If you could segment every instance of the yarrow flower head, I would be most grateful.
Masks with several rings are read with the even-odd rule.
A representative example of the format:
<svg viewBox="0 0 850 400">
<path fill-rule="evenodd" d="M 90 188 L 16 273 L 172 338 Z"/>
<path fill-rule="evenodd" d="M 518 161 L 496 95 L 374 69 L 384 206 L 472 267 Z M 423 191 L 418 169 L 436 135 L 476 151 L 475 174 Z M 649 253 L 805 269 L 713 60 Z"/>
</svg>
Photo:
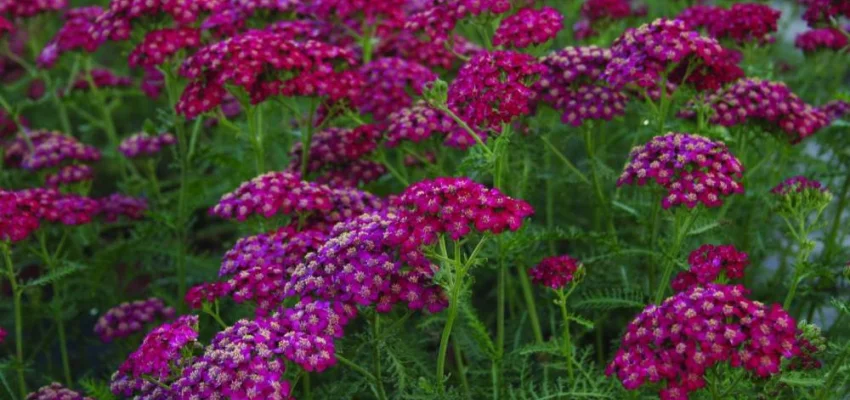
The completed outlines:
<svg viewBox="0 0 850 400">
<path fill-rule="evenodd" d="M 56 173 L 52 173 L 45 176 L 45 186 L 52 188 L 56 188 L 76 183 L 92 181 L 94 178 L 94 173 L 93 168 L 87 165 L 69 165 L 59 169 Z"/>
<path fill-rule="evenodd" d="M 581 275 L 584 267 L 579 261 L 568 255 L 559 255 L 545 258 L 533 268 L 529 269 L 528 273 L 533 283 L 541 285 L 556 290 L 561 289 L 581 278 Z"/>
<path fill-rule="evenodd" d="M 96 200 L 74 194 L 68 194 L 62 193 L 55 189 L 41 188 L 32 188 L 18 191 L 17 195 L 28 208 L 41 220 L 53 223 L 60 223 L 67 226 L 75 226 L 90 223 L 100 212 L 100 205 Z"/>
<path fill-rule="evenodd" d="M 128 219 L 133 220 L 141 219 L 148 208 L 147 201 L 143 198 L 138 198 L 125 195 L 118 193 L 114 193 L 106 197 L 98 199 L 100 206 L 100 212 L 104 217 L 107 222 L 115 222 L 122 216 Z"/>
<path fill-rule="evenodd" d="M 119 150 L 126 158 L 135 158 L 152 156 L 160 152 L 164 146 L 170 146 L 176 144 L 176 137 L 169 133 L 165 133 L 153 136 L 143 132 L 133 135 L 123 140 L 119 146 Z"/>
<path fill-rule="evenodd" d="M 4 328 L 0 327 L 0 344 L 5 343 L 6 339 L 8 333 L 7 332 Z"/>
<path fill-rule="evenodd" d="M 142 331 L 146 326 L 158 319 L 167 320 L 175 317 L 175 311 L 173 308 L 166 306 L 162 300 L 157 298 L 148 298 L 150 299 L 123 303 L 112 308 L 99 318 L 94 328 L 94 332 L 103 342 L 108 343 L 115 339 L 127 337 Z"/>
<path fill-rule="evenodd" d="M 85 92 L 92 89 L 92 83 L 96 89 L 122 89 L 132 86 L 132 80 L 128 77 L 117 75 L 110 70 L 101 68 L 96 68 L 90 71 L 91 76 L 86 73 L 82 73 L 77 77 L 75 82 L 70 89 L 71 92 Z"/>
<path fill-rule="evenodd" d="M 782 358 L 790 359 L 801 353 L 795 320 L 777 304 L 769 306 L 745 297 L 747 290 L 741 285 L 712 284 L 694 286 L 667 299 L 660 305 L 650 305 L 631 322 L 614 359 L 605 371 L 607 375 L 616 375 L 627 390 L 635 390 L 645 384 L 665 382 L 660 394 L 661 399 L 686 399 L 688 394 L 706 386 L 705 375 L 710 368 L 726 363 L 733 368 L 742 368 L 762 378 L 779 373 Z"/>
<path fill-rule="evenodd" d="M 506 196 L 497 189 L 491 189 L 468 178 L 441 177 L 433 180 L 424 180 L 411 185 L 392 203 L 398 208 L 399 220 L 388 232 L 393 243 L 401 245 L 404 251 L 418 250 L 423 246 L 433 245 L 441 234 L 446 234 L 453 240 L 458 240 L 470 234 L 473 228 L 482 233 L 487 232 L 498 234 L 507 230 L 516 231 L 521 227 L 525 218 L 533 214 L 534 210 L 527 202 Z"/>
<path fill-rule="evenodd" d="M 820 51 L 827 51 L 836 52 L 846 49 L 848 45 L 848 38 L 838 29 L 833 27 L 825 28 L 811 29 L 798 34 L 794 41 L 795 46 L 807 54 L 814 53 Z"/>
<path fill-rule="evenodd" d="M 313 172 L 330 168 L 343 168 L 371 153 L 377 148 L 382 133 L 377 125 L 367 124 L 352 129 L 344 128 L 331 128 L 318 132 L 313 136 L 308 157 L 307 172 Z M 302 143 L 295 143 L 290 152 L 291 161 L 289 169 L 293 174 L 300 170 L 303 156 Z"/>
<path fill-rule="evenodd" d="M 787 179 L 779 184 L 770 191 L 775 195 L 775 208 L 780 215 L 787 216 L 794 216 L 805 215 L 814 211 L 821 212 L 830 204 L 833 199 L 833 194 L 829 191 L 827 187 L 820 182 L 801 176 L 796 176 Z"/>
<path fill-rule="evenodd" d="M 653 138 L 649 143 L 631 150 L 630 159 L 618 181 L 618 186 L 634 184 L 642 186 L 652 181 L 668 192 L 661 203 L 665 209 L 683 204 L 691 208 L 701 204 L 707 207 L 716 207 L 723 204 L 723 197 L 738 193 L 743 193 L 745 187 L 741 183 L 743 168 L 739 160 L 731 154 L 723 142 L 715 142 L 698 135 L 671 132 L 666 135 Z"/>
<path fill-rule="evenodd" d="M 359 159 L 347 164 L 336 167 L 325 172 L 316 178 L 316 182 L 326 185 L 333 188 L 355 188 L 360 185 L 375 181 L 387 173 L 387 169 L 382 163 L 365 159 Z"/>
<path fill-rule="evenodd" d="M 690 253 L 688 260 L 690 266 L 689 270 L 679 273 L 673 280 L 671 285 L 675 292 L 680 292 L 686 290 L 696 285 L 704 286 L 718 280 L 721 276 L 730 279 L 742 279 L 744 275 L 744 270 L 750 263 L 748 254 L 738 250 L 732 245 L 723 245 L 717 246 L 705 244 Z"/>
<path fill-rule="evenodd" d="M 580 13 L 580 17 L 573 27 L 574 35 L 576 39 L 581 40 L 598 35 L 598 30 L 605 27 L 614 21 L 628 18 L 634 16 L 640 16 L 646 14 L 646 9 L 633 7 L 630 0 L 585 0 L 581 7 Z"/>
<path fill-rule="evenodd" d="M 224 195 L 216 205 L 209 212 L 224 219 L 235 219 L 242 222 L 254 213 L 267 218 L 279 214 L 289 215 L 296 214 L 305 214 L 315 212 L 326 212 L 332 210 L 331 189 L 326 186 L 304 181 L 296 174 L 285 172 L 269 172 L 244 183 L 234 191 Z"/>
<path fill-rule="evenodd" d="M 39 228 L 40 223 L 40 219 L 36 211 L 38 207 L 35 201 L 27 197 L 20 195 L 14 191 L 8 191 L 0 189 L 0 241 L 20 242 L 28 238 L 30 234 Z"/>
<path fill-rule="evenodd" d="M 437 2 L 431 6 L 416 12 L 406 20 L 405 29 L 412 32 L 421 33 L 428 37 L 429 41 L 441 44 L 447 42 L 457 23 L 461 20 L 471 16 L 478 16 L 483 14 L 496 15 L 505 14 L 511 10 L 511 2 L 507 0 L 453 0 L 449 1 Z"/>
<path fill-rule="evenodd" d="M 850 113 L 850 102 L 842 100 L 833 100 L 822 105 L 817 109 L 824 113 L 830 121 L 834 121 L 838 119 L 842 118 Z"/>
<path fill-rule="evenodd" d="M 86 397 L 78 392 L 64 387 L 62 384 L 54 382 L 49 385 L 41 387 L 38 390 L 27 395 L 26 400 L 95 400 L 90 397 Z"/>
<path fill-rule="evenodd" d="M 4 14 L 14 19 L 24 19 L 33 17 L 40 14 L 53 12 L 61 10 L 67 7 L 67 0 L 0 0 L 0 15 Z"/>
<path fill-rule="evenodd" d="M 28 132 L 19 133 L 17 138 L 5 148 L 5 164 L 12 167 L 19 167 L 29 170 L 38 170 L 56 167 L 68 161 L 87 162 L 94 162 L 100 160 L 101 154 L 97 148 L 83 144 L 73 137 L 54 131 L 38 131 Z"/>
<path fill-rule="evenodd" d="M 428 139 L 434 135 L 440 135 L 445 137 L 444 144 L 448 146 L 465 148 L 470 145 L 468 135 L 461 131 L 455 121 L 445 113 L 430 106 L 422 100 L 412 106 L 395 112 L 389 116 L 387 125 L 385 146 L 392 148 L 397 146 L 404 141 L 410 141 L 418 143 Z"/>
<path fill-rule="evenodd" d="M 360 95 L 355 101 L 355 105 L 361 113 L 372 114 L 375 120 L 383 121 L 392 113 L 412 104 L 412 95 L 421 95 L 425 85 L 436 79 L 437 75 L 425 66 L 399 58 L 380 58 L 361 67 L 360 72 L 364 78 L 364 85 Z"/>
<path fill-rule="evenodd" d="M 233 290 L 229 282 L 206 282 L 201 284 L 194 286 L 189 289 L 184 297 L 184 302 L 192 309 L 201 309 L 205 303 L 213 303 L 220 298 L 224 297 Z"/>
<path fill-rule="evenodd" d="M 685 10 L 677 19 L 684 21 L 689 29 L 705 28 L 709 35 L 718 39 L 730 39 L 740 44 L 749 42 L 766 43 L 774 41 L 770 34 L 777 31 L 781 12 L 767 5 L 755 3 L 735 3 L 728 9 L 712 6 L 698 5 Z"/>
<path fill-rule="evenodd" d="M 211 30 L 221 37 L 231 36 L 244 29 L 249 18 L 258 13 L 263 12 L 276 15 L 295 11 L 295 7 L 301 2 L 298 0 L 223 0 L 219 6 L 214 9 L 210 16 L 203 21 L 201 28 L 205 30 Z"/>
<path fill-rule="evenodd" d="M 547 6 L 540 9 L 525 8 L 504 19 L 496 31 L 492 43 L 497 46 L 510 47 L 519 49 L 542 44 L 554 39 L 563 28 L 563 15 L 556 9 Z"/>
<path fill-rule="evenodd" d="M 52 68 L 60 57 L 65 53 L 78 50 L 84 50 L 88 52 L 92 52 L 96 50 L 99 44 L 92 36 L 91 32 L 95 20 L 103 13 L 103 8 L 96 6 L 86 6 L 68 10 L 64 16 L 65 20 L 64 24 L 56 34 L 45 46 L 40 53 L 37 59 L 37 65 L 41 68 Z"/>
<path fill-rule="evenodd" d="M 809 25 L 814 27 L 823 24 L 829 24 L 832 19 L 837 19 L 840 17 L 850 17 L 850 2 L 843 0 L 799 0 L 800 4 L 805 7 L 803 18 Z"/>
<path fill-rule="evenodd" d="M 135 23 L 151 21 L 166 15 L 170 16 L 176 26 L 183 26 L 191 24 L 199 20 L 201 14 L 212 11 L 221 5 L 223 0 L 111 0 L 106 12 L 98 18 L 91 32 L 94 39 L 100 43 L 107 40 L 120 41 L 127 41 L 130 37 Z"/>
<path fill-rule="evenodd" d="M 668 70 L 667 81 L 676 85 L 689 84 L 701 91 L 718 88 L 743 76 L 743 71 L 738 65 L 739 55 L 722 47 L 715 39 L 701 36 L 697 32 L 689 30 L 684 21 L 659 19 L 651 23 L 629 29 L 612 44 L 612 59 L 607 66 L 603 78 L 616 88 L 632 84 L 648 89 L 661 87 L 664 75 Z"/>
<path fill-rule="evenodd" d="M 201 45 L 200 31 L 196 29 L 187 27 L 181 27 L 177 28 L 166 28 L 147 32 L 141 43 L 129 54 L 129 65 L 132 67 L 140 66 L 145 67 L 154 67 L 164 63 L 181 50 L 195 48 Z"/>
<path fill-rule="evenodd" d="M 352 305 L 334 301 L 315 300 L 309 297 L 303 297 L 294 307 L 284 310 L 272 317 L 279 322 L 287 331 L 279 343 L 280 349 L 285 357 L 309 372 L 320 372 L 337 363 L 334 339 L 343 336 L 343 328 L 357 315 L 357 309 Z"/>
<path fill-rule="evenodd" d="M 800 193 L 811 190 L 821 192 L 828 192 L 828 188 L 818 181 L 809 179 L 803 176 L 796 176 L 787 179 L 772 189 L 771 188 L 771 193 L 782 196 L 786 196 L 793 193 Z"/>
</svg>

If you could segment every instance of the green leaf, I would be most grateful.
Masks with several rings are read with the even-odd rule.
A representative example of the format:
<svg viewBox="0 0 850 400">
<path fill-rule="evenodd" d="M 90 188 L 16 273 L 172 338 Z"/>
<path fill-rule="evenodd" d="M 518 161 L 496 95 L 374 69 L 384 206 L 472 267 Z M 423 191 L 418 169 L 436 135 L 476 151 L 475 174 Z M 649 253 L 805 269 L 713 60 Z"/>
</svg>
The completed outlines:
<svg viewBox="0 0 850 400">
<path fill-rule="evenodd" d="M 707 232 L 716 228 L 721 225 L 716 221 L 712 221 L 703 225 L 699 225 L 694 227 L 688 232 L 688 236 L 693 236 L 701 234 Z"/>
<path fill-rule="evenodd" d="M 85 265 L 65 260 L 64 265 L 38 278 L 25 283 L 23 288 L 29 288 L 47 285 L 87 268 L 87 266 Z"/>
<path fill-rule="evenodd" d="M 577 315 L 570 315 L 569 318 L 570 320 L 575 322 L 587 328 L 588 329 L 592 329 L 594 328 L 595 324 L 594 322 L 584 318 Z"/>
<path fill-rule="evenodd" d="M 605 311 L 609 310 L 627 308 L 641 308 L 645 306 L 645 302 L 641 291 L 625 288 L 610 288 L 590 292 L 573 304 L 576 309 L 589 310 L 601 310 Z"/>
<path fill-rule="evenodd" d="M 638 211 L 631 207 L 625 204 L 615 200 L 611 202 L 615 207 L 624 211 L 632 215 L 637 218 L 640 218 L 640 215 Z"/>
</svg>

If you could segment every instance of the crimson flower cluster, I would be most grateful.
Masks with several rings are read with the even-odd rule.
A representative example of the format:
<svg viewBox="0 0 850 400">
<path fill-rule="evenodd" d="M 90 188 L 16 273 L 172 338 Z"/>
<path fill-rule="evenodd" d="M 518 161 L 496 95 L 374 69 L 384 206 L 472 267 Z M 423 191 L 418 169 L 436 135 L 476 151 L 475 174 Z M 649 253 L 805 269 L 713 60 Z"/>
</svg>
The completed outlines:
<svg viewBox="0 0 850 400">
<path fill-rule="evenodd" d="M 48 13 L 58 11 L 64 9 L 67 5 L 67 0 L 0 0 L 0 15 L 7 15 L 12 19 L 21 19 L 30 18 L 43 13 Z"/>
<path fill-rule="evenodd" d="M 73 137 L 54 131 L 32 131 L 19 134 L 17 138 L 5 148 L 5 165 L 12 167 L 19 167 L 29 170 L 38 170 L 55 167 L 69 161 L 90 162 L 99 161 L 101 154 L 97 148 L 83 144 Z"/>
<path fill-rule="evenodd" d="M 704 286 L 715 281 L 722 276 L 731 279 L 742 279 L 744 275 L 744 270 L 750 263 L 748 254 L 738 250 L 732 245 L 722 245 L 718 246 L 705 244 L 690 253 L 688 260 L 690 267 L 688 271 L 681 272 L 672 280 L 671 285 L 674 291 L 679 292 L 686 290 L 696 285 Z"/>
<path fill-rule="evenodd" d="M 810 136 L 825 126 L 829 125 L 830 121 L 824 112 L 806 103 L 790 90 L 784 83 L 764 80 L 756 78 L 746 78 L 737 81 L 732 85 L 709 94 L 704 98 L 703 102 L 711 107 L 713 113 L 710 118 L 711 123 L 727 126 L 732 126 L 745 123 L 751 120 L 758 120 L 773 124 L 779 129 L 785 132 L 793 144 L 797 143 Z M 695 112 L 691 110 L 685 110 L 682 116 L 691 117 L 695 116 Z"/>
<path fill-rule="evenodd" d="M 688 399 L 688 394 L 706 386 L 705 371 L 716 365 L 726 363 L 735 368 L 743 368 L 761 377 L 768 377 L 779 372 L 782 357 L 791 359 L 800 353 L 795 320 L 778 304 L 770 306 L 746 298 L 747 291 L 742 285 L 726 285 L 709 283 L 703 286 L 694 286 L 667 299 L 660 305 L 649 305 L 629 324 L 620 348 L 605 372 L 610 376 L 615 374 L 627 390 L 635 390 L 645 384 L 667 381 L 659 396 L 663 399 Z"/>
<path fill-rule="evenodd" d="M 563 15 L 557 10 L 551 7 L 545 7 L 538 9 L 526 8 L 504 19 L 496 31 L 492 43 L 497 46 L 511 47 L 519 49 L 542 44 L 554 39 L 563 28 Z"/>
<path fill-rule="evenodd" d="M 545 67 L 545 71 L 534 85 L 534 89 L 539 93 L 539 99 L 562 113 L 562 122 L 579 127 L 585 120 L 592 119 L 610 120 L 616 116 L 624 114 L 628 99 L 624 93 L 599 84 L 599 80 L 611 58 L 611 51 L 595 46 L 567 47 L 541 59 L 541 64 Z"/>
<path fill-rule="evenodd" d="M 155 298 L 148 298 L 150 299 L 123 303 L 110 309 L 99 318 L 94 328 L 94 333 L 104 342 L 108 343 L 115 339 L 127 337 L 142 331 L 146 325 L 158 319 L 168 320 L 175 316 L 175 311 L 172 307 L 167 307 L 161 299 Z"/>
<path fill-rule="evenodd" d="M 104 218 L 108 222 L 116 222 L 121 216 L 133 220 L 137 220 L 142 218 L 144 213 L 149 208 L 146 200 L 142 198 L 137 198 L 120 194 L 121 193 L 114 193 L 108 196 L 98 199 L 100 211 Z"/>
<path fill-rule="evenodd" d="M 249 17 L 261 11 L 280 14 L 294 11 L 299 2 L 298 0 L 277 0 L 273 1 L 259 0 L 223 0 L 202 23 L 201 28 L 205 30 L 211 30 L 223 37 L 231 36 L 236 33 L 243 30 Z"/>
<path fill-rule="evenodd" d="M 145 67 L 154 67 L 162 64 L 175 54 L 184 49 L 188 49 L 197 47 L 201 44 L 200 31 L 196 29 L 187 27 L 181 27 L 177 28 L 167 28 L 151 31 L 146 34 L 142 41 L 129 55 L 129 65 L 132 67 L 138 66 Z"/>
<path fill-rule="evenodd" d="M 49 174 L 45 176 L 45 186 L 51 188 L 55 188 L 76 183 L 88 181 L 92 181 L 94 177 L 94 173 L 93 168 L 87 165 L 67 165 L 58 170 L 57 172 Z"/>
<path fill-rule="evenodd" d="M 95 51 L 99 44 L 93 38 L 90 33 L 94 26 L 94 22 L 103 12 L 103 8 L 96 6 L 86 6 L 69 10 L 64 14 L 65 21 L 62 27 L 55 35 L 45 46 L 40 53 L 37 59 L 37 65 L 41 68 L 52 68 L 61 56 L 65 53 L 81 49 L 90 52 Z"/>
<path fill-rule="evenodd" d="M 215 9 L 221 4 L 223 0 L 112 0 L 107 9 L 97 20 L 91 32 L 92 38 L 100 44 L 107 40 L 120 41 L 125 41 L 129 39 L 133 29 L 133 24 L 140 20 L 155 19 L 165 15 L 170 16 L 177 25 L 181 26 L 190 24 L 197 21 L 202 13 L 209 12 Z"/>
<path fill-rule="evenodd" d="M 799 0 L 800 4 L 805 7 L 803 19 L 808 22 L 810 26 L 817 26 L 821 24 L 829 24 L 832 19 L 837 19 L 841 17 L 850 17 L 850 2 L 843 0 Z"/>
<path fill-rule="evenodd" d="M 133 135 L 123 140 L 119 146 L 119 150 L 126 158 L 135 158 L 152 156 L 160 152 L 164 146 L 168 146 L 176 144 L 176 137 L 170 133 L 166 133 L 153 136 L 143 132 Z"/>
<path fill-rule="evenodd" d="M 38 390 L 27 395 L 26 400 L 95 400 L 89 397 L 86 397 L 75 391 L 67 388 L 59 383 L 55 382 L 49 385 L 41 387 Z"/>
<path fill-rule="evenodd" d="M 689 29 L 696 29 L 703 28 L 713 37 L 720 39 L 728 38 L 740 44 L 750 42 L 766 43 L 774 40 L 770 34 L 777 31 L 781 12 L 767 5 L 755 3 L 735 3 L 728 9 L 716 6 L 696 5 L 685 10 L 676 18 L 685 22 Z"/>
<path fill-rule="evenodd" d="M 527 271 L 533 283 L 537 284 L 557 290 L 562 289 L 572 282 L 576 273 L 582 266 L 580 262 L 568 255 L 545 257 L 540 263 Z"/>
<path fill-rule="evenodd" d="M 425 66 L 399 58 L 380 58 L 365 65 L 360 69 L 364 82 L 363 90 L 355 101 L 357 107 L 362 113 L 371 114 L 377 121 L 383 121 L 392 113 L 412 104 L 411 94 L 421 95 L 425 85 L 436 79 L 437 75 Z"/>
<path fill-rule="evenodd" d="M 224 297 L 233 290 L 230 282 L 204 282 L 188 289 L 184 298 L 184 302 L 192 309 L 201 309 L 205 303 L 212 303 L 219 299 Z"/>
<path fill-rule="evenodd" d="M 17 192 L 11 191 L 0 190 L 0 240 L 5 241 L 17 242 L 25 240 L 33 232 L 38 229 L 40 222 L 39 218 L 34 211 L 34 206 L 25 201 Z"/>
<path fill-rule="evenodd" d="M 848 47 L 848 39 L 839 29 L 832 27 L 807 30 L 797 35 L 794 42 L 796 47 L 801 49 L 805 53 L 812 53 L 824 50 L 831 51 L 839 51 Z"/>
<path fill-rule="evenodd" d="M 636 28 L 630 28 L 614 42 L 611 48 L 612 59 L 607 66 L 603 77 L 616 88 L 621 88 L 626 85 L 633 84 L 646 89 L 660 87 L 664 75 L 668 70 L 667 81 L 677 85 L 685 83 L 693 85 L 697 90 L 716 89 L 743 76 L 743 70 L 737 65 L 740 55 L 722 47 L 714 38 L 705 37 L 694 31 L 689 30 L 684 21 L 659 19 Z"/>
<path fill-rule="evenodd" d="M 803 176 L 796 176 L 787 179 L 771 189 L 771 193 L 782 196 L 788 195 L 794 193 L 800 193 L 811 190 L 825 193 L 829 191 L 827 187 L 818 181 L 807 178 Z"/>
<path fill-rule="evenodd" d="M 459 35 L 452 35 L 450 40 L 438 42 L 422 39 L 408 31 L 400 31 L 382 41 L 377 50 L 380 55 L 396 57 L 433 68 L 452 69 L 461 57 L 470 57 L 482 49 Z"/>
<path fill-rule="evenodd" d="M 722 142 L 715 142 L 698 135 L 671 132 L 666 135 L 655 137 L 645 145 L 636 147 L 630 152 L 630 159 L 618 181 L 617 185 L 636 184 L 642 186 L 652 181 L 668 192 L 661 203 L 665 209 L 683 204 L 691 208 L 701 204 L 707 207 L 717 207 L 723 204 L 723 197 L 738 193 L 743 193 L 744 188 L 741 182 L 743 169 L 740 162 Z"/>
<path fill-rule="evenodd" d="M 0 190 L 0 214 L 3 218 L 0 222 L 0 239 L 18 243 L 28 238 L 31 233 L 38 229 L 42 221 L 61 223 L 65 225 L 79 225 L 91 222 L 100 209 L 97 201 L 84 197 L 72 194 L 64 194 L 54 189 L 35 188 L 16 191 L 10 191 Z"/>
<path fill-rule="evenodd" d="M 534 81 L 545 69 L 530 55 L 508 51 L 480 52 L 460 69 L 456 78 L 448 87 L 448 107 L 476 131 L 483 141 L 488 137 L 488 130 L 500 131 L 502 124 L 510 123 L 516 118 L 531 113 L 531 105 L 536 93 L 530 87 Z M 469 147 L 476 143 L 475 139 L 464 131 L 464 136 L 458 138 L 464 140 L 461 147 Z"/>
<path fill-rule="evenodd" d="M 266 218 L 279 214 L 290 215 L 294 213 L 326 212 L 331 210 L 331 189 L 323 185 L 302 181 L 297 174 L 286 172 L 269 172 L 242 184 L 235 191 L 225 194 L 215 206 L 209 212 L 224 219 L 235 219 L 243 221 L 253 214 L 258 214 Z"/>
</svg>

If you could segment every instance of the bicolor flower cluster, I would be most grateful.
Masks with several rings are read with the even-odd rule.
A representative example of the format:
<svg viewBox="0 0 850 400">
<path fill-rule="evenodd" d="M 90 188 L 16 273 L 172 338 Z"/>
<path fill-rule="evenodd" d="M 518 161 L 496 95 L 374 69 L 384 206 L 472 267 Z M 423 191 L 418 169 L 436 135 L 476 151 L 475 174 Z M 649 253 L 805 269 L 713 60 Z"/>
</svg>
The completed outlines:
<svg viewBox="0 0 850 400">
<path fill-rule="evenodd" d="M 848 45 L 848 41 L 847 36 L 838 29 L 833 27 L 823 28 L 811 29 L 798 34 L 794 42 L 796 47 L 800 49 L 805 53 L 814 53 L 820 51 L 840 51 L 846 49 Z"/>
<path fill-rule="evenodd" d="M 679 292 L 686 290 L 696 285 L 703 286 L 716 281 L 721 278 L 732 279 L 742 279 L 744 275 L 744 270 L 750 263 L 748 254 L 738 250 L 732 245 L 722 245 L 718 246 L 705 244 L 690 253 L 688 260 L 690 267 L 688 271 L 681 272 L 672 280 L 671 285 L 674 291 Z"/>
<path fill-rule="evenodd" d="M 572 283 L 579 269 L 583 267 L 581 263 L 577 260 L 568 255 L 547 257 L 542 260 L 527 272 L 531 278 L 532 283 L 558 290 L 563 288 Z"/>
<path fill-rule="evenodd" d="M 493 45 L 520 49 L 543 44 L 555 38 L 563 28 L 563 15 L 557 10 L 551 7 L 543 7 L 539 9 L 525 8 L 504 19 L 496 31 L 493 40 Z"/>
<path fill-rule="evenodd" d="M 80 50 L 84 50 L 91 53 L 97 49 L 98 45 L 90 33 L 94 26 L 94 21 L 103 13 L 103 9 L 97 6 L 86 6 L 69 10 L 64 14 L 65 21 L 63 26 L 45 46 L 41 51 L 37 59 L 37 63 L 40 68 L 52 68 L 61 56 L 65 53 Z"/>
<path fill-rule="evenodd" d="M 288 215 L 330 211 L 332 206 L 331 199 L 331 189 L 326 186 L 304 181 L 296 174 L 285 172 L 269 172 L 244 183 L 234 191 L 224 195 L 216 205 L 209 212 L 224 219 L 234 219 L 242 221 L 255 214 L 268 218 L 279 214 Z"/>
<path fill-rule="evenodd" d="M 92 167 L 82 164 L 77 164 L 73 165 L 68 165 L 61 168 L 56 172 L 45 176 L 45 186 L 49 188 L 56 188 L 77 183 L 91 181 L 94 179 L 94 172 Z"/>
<path fill-rule="evenodd" d="M 65 387 L 59 383 L 55 382 L 41 388 L 27 395 L 26 400 L 95 400 L 90 397 L 84 396 L 78 392 Z"/>
<path fill-rule="evenodd" d="M 709 284 L 692 287 L 667 299 L 660 305 L 650 305 L 630 323 L 615 357 L 605 373 L 617 376 L 627 390 L 635 390 L 646 384 L 665 382 L 660 394 L 661 399 L 688 399 L 688 394 L 706 386 L 706 372 L 716 365 L 728 363 L 729 367 L 745 369 L 763 378 L 780 372 L 781 358 L 791 359 L 801 353 L 795 321 L 782 307 L 776 304 L 770 306 L 746 298 L 747 290 L 741 285 Z"/>
<path fill-rule="evenodd" d="M 140 332 L 149 324 L 157 320 L 167 320 L 175 317 L 175 311 L 173 308 L 166 306 L 162 300 L 157 298 L 148 298 L 150 299 L 123 303 L 109 310 L 99 318 L 94 328 L 94 332 L 102 341 L 107 343 L 113 340 L 130 336 Z"/>
<path fill-rule="evenodd" d="M 803 176 L 796 176 L 787 179 L 771 189 L 771 193 L 781 196 L 785 196 L 794 193 L 800 193 L 808 191 L 828 192 L 828 188 L 820 182 Z"/>
<path fill-rule="evenodd" d="M 444 143 L 447 146 L 464 148 L 470 145 L 468 135 L 461 131 L 454 120 L 443 112 L 432 107 L 423 101 L 419 101 L 411 107 L 405 108 L 395 112 L 388 117 L 385 146 L 392 148 L 397 146 L 404 141 L 410 141 L 416 143 L 424 141 L 435 135 L 445 136 Z"/>
<path fill-rule="evenodd" d="M 425 85 L 436 79 L 437 75 L 425 66 L 399 58 L 381 58 L 364 65 L 359 71 L 363 78 L 363 89 L 355 101 L 357 109 L 363 114 L 371 114 L 376 121 L 383 121 L 392 113 L 411 105 L 413 101 L 411 95 L 421 95 Z"/>
<path fill-rule="evenodd" d="M 759 43 L 766 43 L 774 41 L 771 34 L 777 31 L 781 12 L 767 5 L 755 3 L 735 3 L 728 9 L 716 6 L 698 5 L 685 10 L 676 18 L 685 22 L 689 29 L 694 29 L 704 28 L 709 35 L 718 39 L 730 39 L 740 44 L 752 42 Z"/>
<path fill-rule="evenodd" d="M 33 171 L 56 167 L 68 162 L 94 162 L 100 160 L 101 154 L 97 148 L 81 143 L 74 137 L 54 131 L 32 131 L 19 134 L 17 138 L 5 148 L 5 165 L 12 167 L 19 167 Z"/>
<path fill-rule="evenodd" d="M 119 144 L 119 150 L 126 158 L 136 158 L 153 156 L 160 152 L 164 146 L 168 146 L 176 144 L 176 137 L 169 133 L 165 133 L 153 136 L 143 132 L 129 136 Z"/>
<path fill-rule="evenodd" d="M 662 201 L 664 209 L 681 205 L 692 208 L 700 204 L 710 207 L 717 207 L 723 204 L 723 197 L 738 193 L 743 193 L 744 187 L 741 182 L 743 167 L 738 159 L 732 155 L 724 143 L 716 142 L 698 135 L 671 132 L 666 135 L 656 137 L 646 144 L 635 148 L 631 151 L 630 159 L 618 181 L 618 186 L 636 184 L 642 186 L 653 181 L 667 192 Z"/>
<path fill-rule="evenodd" d="M 716 39 L 705 37 L 694 31 L 689 30 L 684 21 L 659 19 L 651 23 L 629 29 L 613 43 L 611 49 L 612 57 L 602 77 L 617 89 L 632 84 L 647 89 L 660 87 L 666 73 L 666 81 L 677 85 L 689 84 L 698 90 L 707 90 L 716 89 L 743 76 L 743 71 L 738 65 L 739 55 L 721 46 Z"/>
</svg>

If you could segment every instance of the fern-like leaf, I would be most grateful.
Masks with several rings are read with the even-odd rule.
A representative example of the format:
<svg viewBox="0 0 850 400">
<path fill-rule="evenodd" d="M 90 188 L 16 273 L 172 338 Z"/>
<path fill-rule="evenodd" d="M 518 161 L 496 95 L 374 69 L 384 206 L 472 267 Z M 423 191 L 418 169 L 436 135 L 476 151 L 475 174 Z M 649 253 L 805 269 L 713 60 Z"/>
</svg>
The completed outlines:
<svg viewBox="0 0 850 400">
<path fill-rule="evenodd" d="M 634 289 L 614 288 L 610 288 L 593 291 L 588 293 L 578 300 L 572 305 L 575 309 L 584 310 L 605 311 L 617 309 L 632 308 L 642 308 L 646 304 L 642 293 Z"/>
</svg>

